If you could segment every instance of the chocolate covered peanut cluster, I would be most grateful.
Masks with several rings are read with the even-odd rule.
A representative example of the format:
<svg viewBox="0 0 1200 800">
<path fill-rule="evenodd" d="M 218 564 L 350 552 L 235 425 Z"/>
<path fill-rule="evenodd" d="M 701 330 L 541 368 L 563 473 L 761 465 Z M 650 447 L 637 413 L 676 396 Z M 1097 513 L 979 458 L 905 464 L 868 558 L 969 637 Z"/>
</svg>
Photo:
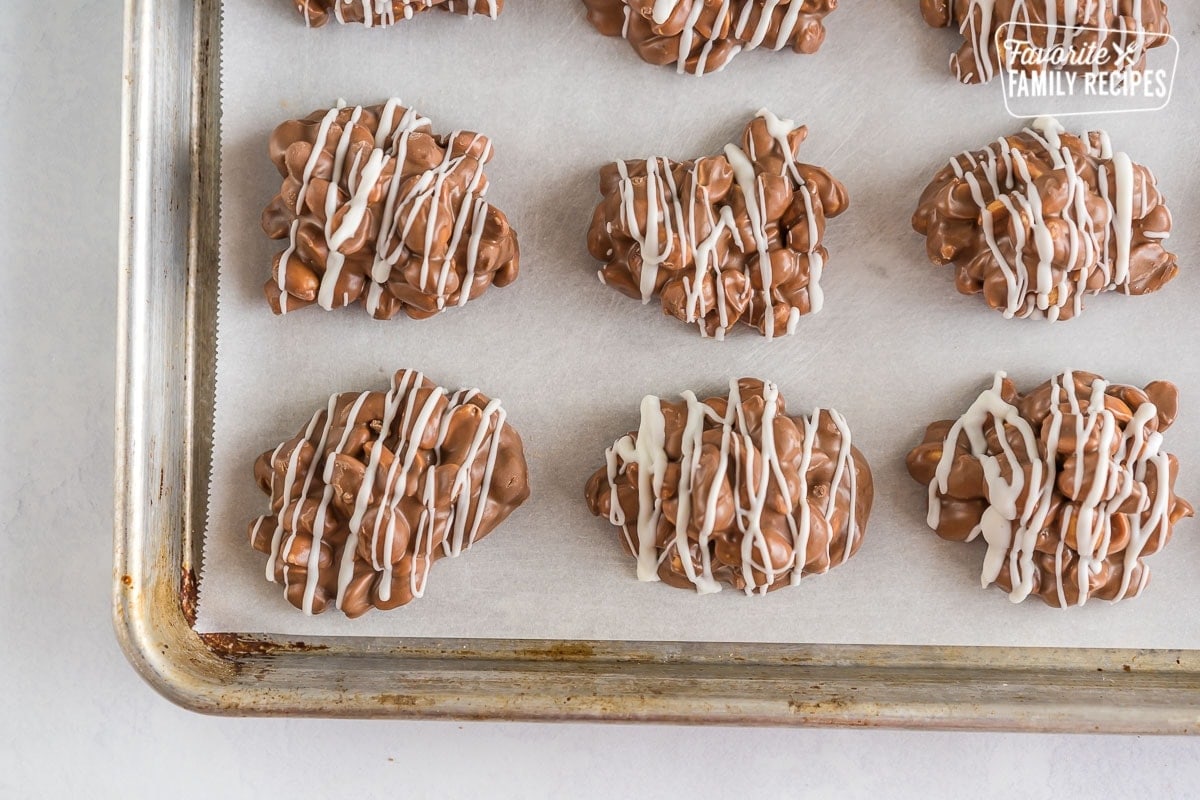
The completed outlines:
<svg viewBox="0 0 1200 800">
<path fill-rule="evenodd" d="M 618 439 L 606 453 L 606 464 L 588 480 L 585 494 L 590 511 L 617 526 L 626 550 L 636 557 L 639 581 L 658 581 L 704 593 L 719 591 L 723 582 L 750 595 L 800 583 L 801 576 L 824 572 L 853 556 L 862 542 L 873 498 L 872 476 L 864 456 L 852 445 L 850 429 L 841 415 L 831 409 L 820 409 L 808 416 L 788 416 L 783 398 L 773 383 L 747 378 L 731 381 L 728 396 L 699 399 L 688 390 L 675 402 L 648 395 L 642 402 L 639 429 Z"/>
<path fill-rule="evenodd" d="M 359 303 L 376 319 L 387 319 L 402 311 L 413 319 L 427 318 L 479 296 L 491 285 L 506 286 L 516 279 L 520 265 L 517 238 L 504 214 L 484 200 L 489 184 L 482 168 L 492 157 L 492 144 L 484 135 L 461 130 L 444 136 L 433 133 L 431 121 L 394 99 L 378 106 L 333 107 L 277 126 L 270 139 L 270 156 L 284 180 L 278 193 L 262 214 L 262 228 L 272 239 L 287 239 L 286 247 L 277 255 L 265 291 L 270 307 L 278 314 L 315 304 L 327 310 Z"/>
<path fill-rule="evenodd" d="M 825 169 L 797 161 L 797 152 L 808 131 L 763 109 L 745 128 L 740 145 L 726 145 L 723 155 L 679 162 L 664 158 L 617 162 L 600 170 L 601 203 L 596 207 L 588 234 L 589 253 L 606 264 L 598 273 L 602 282 L 646 304 L 657 297 L 665 314 L 697 326 L 702 335 L 721 338 L 741 320 L 768 338 L 794 332 L 801 315 L 821 311 L 824 296 L 820 282 L 828 256 L 823 240 L 827 219 L 843 213 L 849 204 L 846 188 Z"/>
<path fill-rule="evenodd" d="M 1179 468 L 1176 457 L 1165 450 L 1163 435 L 1178 415 L 1179 392 L 1173 384 L 1157 380 L 1144 388 L 1110 383 L 1089 372 L 1066 372 L 1023 395 L 1002 372 L 959 419 L 934 422 L 926 431 L 923 443 L 908 454 L 909 474 L 929 488 L 928 524 L 944 540 L 969 541 L 982 537 L 987 544 L 982 573 L 983 587 L 995 583 L 1016 603 L 1032 595 L 1057 608 L 1084 604 L 1090 596 L 1114 601 L 1139 595 L 1151 576 L 1144 559 L 1166 546 L 1176 522 L 1193 514 L 1193 508 L 1173 491 Z"/>
<path fill-rule="evenodd" d="M 1079 136 L 1067 133 L 1056 120 L 1042 117 L 1017 134 L 1001 138 L 984 149 L 958 155 L 935 176 L 922 195 L 912 223 L 915 231 L 927 236 L 926 249 L 933 264 L 956 266 L 956 287 L 963 294 L 982 294 L 988 305 L 1009 317 L 1038 317 L 1067 321 L 1082 312 L 1084 296 L 1109 291 L 1141 296 L 1158 290 L 1178 274 L 1177 258 L 1163 247 L 1172 229 L 1172 216 L 1150 170 L 1114 149 L 1106 133 L 1095 131 Z"/>
<path fill-rule="evenodd" d="M 675 65 L 678 72 L 698 75 L 719 71 L 738 53 L 762 47 L 777 51 L 790 46 L 795 53 L 813 54 L 820 48 L 825 38 L 824 18 L 837 7 L 837 0 L 584 0 L 591 24 L 604 35 L 625 38 L 644 61 L 657 65 Z"/>
<path fill-rule="evenodd" d="M 360 23 L 368 27 L 385 27 L 411 18 L 419 13 L 435 9 L 465 16 L 483 15 L 495 19 L 503 9 L 504 0 L 294 0 L 294 5 L 303 16 L 306 24 L 311 27 L 321 27 L 331 20 L 341 23 Z"/>
<path fill-rule="evenodd" d="M 298 435 L 263 453 L 254 464 L 255 481 L 270 498 L 270 512 L 249 524 L 251 546 L 268 556 L 266 578 L 283 586 L 287 600 L 307 614 L 320 613 L 332 605 L 354 618 L 373 608 L 385 610 L 404 605 L 423 594 L 431 564 L 441 557 L 456 556 L 490 532 L 530 496 L 521 437 L 508 423 L 500 403 L 475 390 L 447 391 L 414 370 L 401 370 L 395 374 L 389 391 L 335 394 Z"/>
<path fill-rule="evenodd" d="M 921 13 L 930 27 L 957 27 L 965 40 L 959 51 L 951 56 L 950 69 L 962 83 L 977 84 L 992 80 L 1007 63 L 1027 71 L 1021 51 L 1034 49 L 1038 60 L 1057 59 L 1055 68 L 1073 72 L 1119 72 L 1144 69 L 1147 50 L 1165 44 L 1171 29 L 1164 0 L 1095 0 L 1087 3 L 1076 0 L 920 0 Z"/>
</svg>

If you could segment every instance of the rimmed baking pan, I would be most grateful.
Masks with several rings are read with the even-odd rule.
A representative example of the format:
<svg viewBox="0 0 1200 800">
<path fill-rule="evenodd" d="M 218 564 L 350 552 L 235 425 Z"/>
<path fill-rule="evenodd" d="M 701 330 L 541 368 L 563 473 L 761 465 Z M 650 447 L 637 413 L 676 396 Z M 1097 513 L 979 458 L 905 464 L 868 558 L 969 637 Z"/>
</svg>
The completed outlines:
<svg viewBox="0 0 1200 800">
<path fill-rule="evenodd" d="M 192 628 L 211 458 L 216 324 L 220 4 L 215 0 L 127 0 L 122 211 L 113 611 L 118 638 L 134 666 L 155 689 L 183 707 L 215 714 L 454 718 L 644 720 L 696 723 L 886 726 L 1055 731 L 1192 732 L 1200 725 L 1200 655 L 1195 651 L 1043 648 L 752 644 L 349 637 L 294 638 L 236 632 L 199 634 Z"/>
</svg>

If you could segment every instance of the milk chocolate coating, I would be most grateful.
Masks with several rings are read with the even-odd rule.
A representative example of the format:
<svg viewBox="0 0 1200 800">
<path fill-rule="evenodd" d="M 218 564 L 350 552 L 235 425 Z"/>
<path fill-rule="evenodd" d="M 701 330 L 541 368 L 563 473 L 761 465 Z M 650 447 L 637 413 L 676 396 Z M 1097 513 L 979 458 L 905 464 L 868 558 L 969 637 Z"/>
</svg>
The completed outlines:
<svg viewBox="0 0 1200 800">
<path fill-rule="evenodd" d="M 284 180 L 278 193 L 262 214 L 262 228 L 272 239 L 288 239 L 288 246 L 275 257 L 271 277 L 264 286 L 269 305 L 278 314 L 317 303 L 328 309 L 359 303 L 376 319 L 387 319 L 401 311 L 415 319 L 427 318 L 479 296 L 491 285 L 508 286 L 520 271 L 517 237 L 503 213 L 483 200 L 489 185 L 482 166 L 492 158 L 493 147 L 485 135 L 465 131 L 436 135 L 429 120 L 393 101 L 376 106 L 315 111 L 303 119 L 284 122 L 275 129 L 270 140 L 270 156 Z"/>
<path fill-rule="evenodd" d="M 678 71 L 696 75 L 719 71 L 738 53 L 762 47 L 778 50 L 789 45 L 795 53 L 816 53 L 825 39 L 824 18 L 837 8 L 837 0 L 669 0 L 666 16 L 655 20 L 655 6 L 663 7 L 663 0 L 583 0 L 588 9 L 588 20 L 604 35 L 625 37 L 643 61 L 657 65 L 674 64 Z"/>
<path fill-rule="evenodd" d="M 639 578 L 652 581 L 654 575 L 671 586 L 713 592 L 721 582 L 749 593 L 771 591 L 845 562 L 861 545 L 873 499 L 873 481 L 866 459 L 851 443 L 849 427 L 836 411 L 821 409 L 811 416 L 789 416 L 776 386 L 750 377 L 733 382 L 728 397 L 714 396 L 700 401 L 689 391 L 679 403 L 649 396 L 643 403 L 642 427 L 617 440 L 608 453 L 608 465 L 597 470 L 587 482 L 585 495 L 589 510 L 618 526 L 626 550 L 637 558 L 643 532 L 654 541 L 639 560 Z M 658 427 L 655 411 L 661 414 L 662 442 L 638 441 L 644 432 L 656 439 Z M 681 553 L 680 542 L 686 542 L 686 556 Z M 764 464 L 772 465 L 764 477 Z"/>
<path fill-rule="evenodd" d="M 1172 216 L 1150 170 L 1113 151 L 1106 134 L 1094 130 L 1081 137 L 1066 132 L 1052 120 L 1041 119 L 1018 133 L 1002 138 L 983 149 L 958 155 L 936 174 L 923 193 L 912 223 L 915 231 L 927 236 L 926 251 L 934 265 L 955 265 L 957 289 L 964 294 L 982 294 L 987 304 L 1009 316 L 1068 320 L 1083 309 L 1083 297 L 1111 290 L 1137 296 L 1157 291 L 1178 274 L 1176 256 L 1163 248 L 1172 227 Z M 1121 197 L 1129 199 L 1128 217 L 1121 210 Z"/>
<path fill-rule="evenodd" d="M 723 155 L 682 162 L 659 158 L 610 164 L 600 170 L 601 202 L 596 206 L 588 234 L 589 253 L 605 264 L 599 276 L 606 285 L 643 302 L 658 298 L 664 313 L 699 327 L 703 336 L 722 336 L 741 321 L 770 336 L 791 332 L 797 317 L 820 310 L 822 298 L 819 280 L 829 253 L 822 243 L 827 219 L 841 214 L 850 205 L 846 188 L 825 169 L 796 161 L 796 153 L 807 135 L 806 126 L 792 128 L 764 110 L 744 127 L 740 150 L 752 175 L 752 196 L 749 204 L 730 158 L 731 145 Z M 666 255 L 647 254 L 650 247 Z"/>
<path fill-rule="evenodd" d="M 997 0 L 985 4 L 978 0 L 920 0 L 920 8 L 925 21 L 932 27 L 957 27 L 965 40 L 958 52 L 951 56 L 950 69 L 962 83 L 983 84 L 1002 72 L 1003 52 L 997 49 L 996 37 L 1002 24 L 1012 22 L 1019 41 L 1044 50 L 1051 45 L 1070 40 L 1080 54 L 1090 44 L 1105 49 L 1111 56 L 1104 64 L 1064 64 L 1062 70 L 1076 72 L 1132 70 L 1141 71 L 1145 65 L 1145 50 L 1166 44 L 1171 27 L 1167 17 L 1167 4 L 1161 0 L 1116 0 L 1112 2 L 1073 2 L 1069 0 Z M 1115 53 L 1125 53 L 1142 36 L 1141 47 L 1131 50 L 1134 57 L 1122 62 Z"/>
<path fill-rule="evenodd" d="M 1178 520 L 1193 515 L 1193 507 L 1173 492 L 1179 466 L 1176 457 L 1162 449 L 1162 436 L 1178 415 L 1179 392 L 1173 384 L 1158 380 L 1141 389 L 1130 385 L 1109 384 L 1093 373 L 1073 372 L 1058 376 L 1023 395 L 1003 374 L 960 421 L 942 420 L 929 425 L 922 442 L 906 458 L 913 479 L 930 486 L 930 524 L 941 538 L 951 541 L 985 540 L 989 547 L 982 580 L 985 586 L 993 582 L 1018 602 L 1031 594 L 1056 607 L 1082 605 L 1090 596 L 1113 601 L 1138 595 L 1150 578 L 1144 559 L 1166 545 Z"/>
<path fill-rule="evenodd" d="M 358 0 L 293 0 L 294 4 L 310 27 L 321 27 L 331 20 L 344 23 L 362 23 L 370 27 L 383 27 L 409 19 L 422 12 L 436 9 L 465 16 L 483 15 L 494 18 L 503 10 L 504 0 L 392 0 L 381 8 L 375 0 L 365 3 Z"/>
<path fill-rule="evenodd" d="M 349 618 L 358 617 L 372 608 L 385 610 L 404 605 L 423 593 L 431 564 L 444 556 L 456 556 L 490 532 L 530 495 L 522 442 L 498 404 L 476 390 L 446 391 L 416 371 L 400 370 L 393 378 L 391 391 L 337 394 L 298 435 L 263 453 L 253 465 L 258 486 L 270 497 L 270 511 L 248 526 L 252 547 L 269 555 L 272 580 L 283 585 L 287 600 L 308 613 L 319 613 L 335 603 Z M 309 571 L 315 571 L 312 588 L 308 589 Z"/>
</svg>

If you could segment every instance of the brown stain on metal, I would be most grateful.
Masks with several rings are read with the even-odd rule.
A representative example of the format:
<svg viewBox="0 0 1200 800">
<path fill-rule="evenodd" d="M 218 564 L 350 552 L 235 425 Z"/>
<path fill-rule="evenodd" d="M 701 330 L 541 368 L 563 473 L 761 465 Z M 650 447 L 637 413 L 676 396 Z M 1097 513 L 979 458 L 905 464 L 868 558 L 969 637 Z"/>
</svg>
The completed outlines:
<svg viewBox="0 0 1200 800">
<path fill-rule="evenodd" d="M 556 661 L 570 661 L 591 659 L 595 656 L 595 646 L 588 642 L 578 641 L 560 641 L 551 643 L 544 647 L 530 647 L 513 650 L 514 654 L 523 658 Z"/>
<path fill-rule="evenodd" d="M 121 576 L 121 583 L 127 588 L 131 588 L 133 583 L 131 575 L 126 574 Z"/>
<path fill-rule="evenodd" d="M 311 644 L 301 641 L 279 643 L 244 637 L 235 633 L 217 632 L 219 633 L 199 633 L 199 638 L 214 655 L 225 660 L 236 661 L 243 656 L 254 655 L 272 655 L 284 653 L 291 654 L 302 652 L 314 652 L 328 649 L 328 645 L 318 644 Z"/>
<path fill-rule="evenodd" d="M 878 722 L 868 718 L 868 713 L 856 707 L 853 701 L 839 695 L 833 695 L 823 700 L 809 701 L 793 699 L 788 700 L 788 710 L 798 717 L 816 717 L 819 724 L 829 724 L 828 719 L 836 719 L 837 726 L 862 728 L 878 726 Z"/>
<path fill-rule="evenodd" d="M 198 581 L 194 570 L 186 566 L 181 570 L 180 599 L 182 611 L 189 628 L 194 628 L 197 616 L 198 592 Z"/>
<path fill-rule="evenodd" d="M 834 712 L 840 712 L 850 708 L 852 702 L 838 695 L 833 695 L 825 699 L 812 701 L 793 699 L 788 700 L 789 711 L 796 714 L 808 714 Z"/>
<path fill-rule="evenodd" d="M 388 693 L 379 695 L 376 699 L 380 705 L 392 707 L 414 707 L 428 702 L 413 696 Z"/>
</svg>

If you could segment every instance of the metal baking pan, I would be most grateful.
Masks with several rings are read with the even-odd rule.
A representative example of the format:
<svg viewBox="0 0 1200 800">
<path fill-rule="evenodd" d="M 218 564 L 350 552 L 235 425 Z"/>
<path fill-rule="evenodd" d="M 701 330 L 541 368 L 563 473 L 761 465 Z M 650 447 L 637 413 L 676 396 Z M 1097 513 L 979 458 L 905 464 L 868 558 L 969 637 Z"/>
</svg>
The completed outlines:
<svg viewBox="0 0 1200 800">
<path fill-rule="evenodd" d="M 210 463 L 215 355 L 220 6 L 218 0 L 127 0 L 121 241 L 113 613 L 117 636 L 136 670 L 163 695 L 189 709 L 216 714 L 381 717 L 638 720 L 695 723 L 880 726 L 983 729 L 1181 733 L 1200 730 L 1200 651 L 844 645 L 808 645 L 347 637 L 293 638 L 235 632 L 202 635 L 192 629 Z"/>
</svg>

